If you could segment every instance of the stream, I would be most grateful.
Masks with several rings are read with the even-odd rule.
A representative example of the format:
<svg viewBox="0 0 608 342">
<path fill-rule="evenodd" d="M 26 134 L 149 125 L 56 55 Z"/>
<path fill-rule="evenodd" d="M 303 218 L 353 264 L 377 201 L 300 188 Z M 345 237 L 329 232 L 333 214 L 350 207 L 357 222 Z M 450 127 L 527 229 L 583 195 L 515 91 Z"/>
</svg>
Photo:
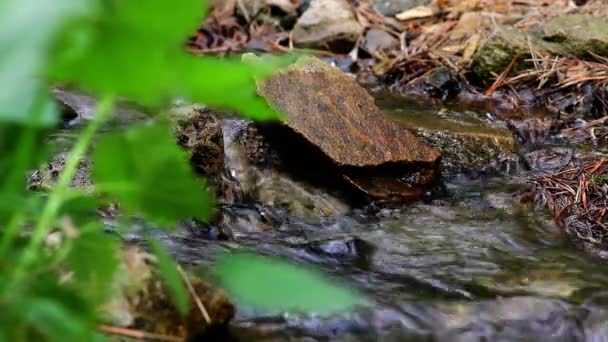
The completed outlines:
<svg viewBox="0 0 608 342">
<path fill-rule="evenodd" d="M 238 303 L 238 313 L 226 331 L 216 332 L 219 336 L 204 336 L 201 340 L 264 341 L 594 341 L 608 341 L 608 273 L 601 262 L 578 251 L 567 241 L 548 213 L 523 202 L 524 195 L 529 188 L 528 177 L 543 171 L 542 167 L 524 169 L 515 167 L 506 172 L 452 172 L 444 177 L 445 191 L 410 204 L 387 208 L 371 206 L 354 210 L 346 215 L 301 218 L 288 215 L 280 208 L 255 204 L 223 204 L 220 223 L 212 225 L 188 222 L 171 232 L 152 230 L 182 264 L 189 265 L 206 279 L 212 278 L 205 272 L 219 254 L 232 250 L 241 249 L 311 267 L 321 271 L 340 283 L 358 291 L 367 298 L 367 304 L 349 312 L 327 317 L 280 312 L 259 311 Z M 484 133 L 488 124 L 495 124 L 484 114 L 461 110 L 443 111 L 389 98 L 379 98 L 377 102 L 389 116 L 404 123 L 423 122 L 433 129 L 472 129 Z M 549 138 L 544 144 L 535 144 L 532 152 L 550 158 L 541 165 L 559 168 L 563 156 L 550 157 L 565 148 Z M 247 166 L 235 159 L 225 161 L 231 171 L 243 172 Z M 71 140 L 69 130 L 56 136 L 56 145 Z"/>
<path fill-rule="evenodd" d="M 226 206 L 223 211 L 223 228 L 231 231 L 232 239 L 218 239 L 218 228 L 186 224 L 175 234 L 158 233 L 181 263 L 195 265 L 203 272 L 219 253 L 238 248 L 314 267 L 364 294 L 370 303 L 354 311 L 329 317 L 278 312 L 260 312 L 242 305 L 227 334 L 236 341 L 535 341 L 608 341 L 608 273 L 601 262 L 583 254 L 567 242 L 549 214 L 519 203 L 518 199 L 529 187 L 523 174 L 504 176 L 468 176 L 457 174 L 446 177 L 446 194 L 397 208 L 373 210 L 357 209 L 345 216 L 306 219 L 287 216 L 279 210 L 257 206 Z M 428 118 L 433 109 L 408 110 L 391 101 L 379 102 L 388 113 Z M 437 118 L 434 124 L 443 127 L 449 120 Z M 262 231 L 253 228 L 261 223 L 272 228 Z"/>
</svg>

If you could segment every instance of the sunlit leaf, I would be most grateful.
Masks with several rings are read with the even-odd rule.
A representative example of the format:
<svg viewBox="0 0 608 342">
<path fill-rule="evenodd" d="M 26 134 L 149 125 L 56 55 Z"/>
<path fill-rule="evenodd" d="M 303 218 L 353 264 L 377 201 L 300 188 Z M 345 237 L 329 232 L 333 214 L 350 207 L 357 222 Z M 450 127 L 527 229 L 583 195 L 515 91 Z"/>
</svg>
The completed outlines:
<svg viewBox="0 0 608 342">
<path fill-rule="evenodd" d="M 163 225 L 173 225 L 179 220 L 193 218 L 204 220 L 208 218 L 212 207 L 212 199 L 203 181 L 196 177 L 183 151 L 179 149 L 168 128 L 161 126 L 132 128 L 124 132 L 109 134 L 98 141 L 94 154 L 94 163 L 92 175 L 98 189 L 119 199 L 121 207 L 132 213 L 144 215 L 148 219 Z"/>
<path fill-rule="evenodd" d="M 146 105 L 160 105 L 178 96 L 214 107 L 235 109 L 245 116 L 260 120 L 277 119 L 279 114 L 269 106 L 263 98 L 257 96 L 255 82 L 292 61 L 292 58 L 269 58 L 257 63 L 243 63 L 238 59 L 220 59 L 209 57 L 196 57 L 188 54 L 184 46 L 186 39 L 197 27 L 205 12 L 202 0 L 183 0 L 176 2 L 154 0 L 143 5 L 138 1 L 108 1 L 102 3 L 100 15 L 93 20 L 83 21 L 80 26 L 67 28 L 56 47 L 52 66 L 49 71 L 52 78 L 73 83 L 94 94 L 111 93 L 121 95 Z"/>
<path fill-rule="evenodd" d="M 25 291 L 11 303 L 13 311 L 21 325 L 15 328 L 25 331 L 15 331 L 19 334 L 28 330 L 40 336 L 31 336 L 28 340 L 80 341 L 89 341 L 93 339 L 97 317 L 95 313 L 95 308 L 87 303 L 78 291 L 63 284 L 58 283 L 57 276 L 54 272 L 38 273 L 35 279 L 30 279 L 31 284 L 24 283 L 24 288 L 19 290 Z M 22 325 L 27 323 L 27 327 Z"/>
<path fill-rule="evenodd" d="M 110 0 L 105 3 L 108 16 L 106 19 L 111 26 L 130 32 L 136 32 L 145 37 L 154 37 L 159 44 L 173 44 L 176 48 L 183 47 L 185 37 L 202 22 L 206 13 L 206 2 L 203 0 L 182 0 L 178 1 L 156 0 L 136 1 Z M 141 10 L 145 5 L 145 10 Z"/>
<path fill-rule="evenodd" d="M 27 171 L 35 167 L 50 154 L 50 149 L 44 142 L 45 130 L 36 128 L 32 128 L 30 146 L 23 146 L 26 142 L 21 139 L 26 133 L 27 127 L 15 124 L 4 124 L 0 123 L 0 176 L 0 192 L 3 195 L 19 196 L 24 194 L 26 189 L 26 177 Z M 1 203 L 4 204 L 12 204 L 10 203 Z"/>
<path fill-rule="evenodd" d="M 56 121 L 56 111 L 47 96 L 44 100 L 37 96 L 44 86 L 40 79 L 45 67 L 48 51 L 58 30 L 69 20 L 88 11 L 91 7 L 89 1 L 85 0 L 40 1 L 36 0 L 2 0 L 0 4 L 0 51 L 0 85 L 2 89 L 0 93 L 0 122 L 26 123 L 31 121 L 31 115 L 35 106 L 35 100 L 44 102 L 37 110 L 38 114 L 37 122 L 46 126 Z M 35 23 L 35 29 L 31 26 Z"/>
<path fill-rule="evenodd" d="M 90 326 L 82 324 L 78 316 L 74 312 L 70 312 L 58 301 L 52 298 L 35 298 L 25 301 L 28 311 L 25 319 L 28 324 L 31 324 L 40 335 L 38 338 L 50 339 L 56 341 L 64 340 L 65 341 L 77 341 L 83 339 L 90 334 Z"/>
<path fill-rule="evenodd" d="M 189 302 L 188 299 L 188 294 L 186 290 L 180 273 L 177 264 L 160 243 L 153 239 L 149 239 L 150 247 L 158 262 L 158 266 L 168 288 L 180 313 L 184 316 L 188 311 Z"/>
<path fill-rule="evenodd" d="M 58 216 L 69 216 L 76 225 L 83 225 L 95 220 L 99 217 L 97 211 L 100 202 L 98 198 L 79 190 L 70 189 L 66 194 L 66 198 L 61 207 Z"/>
<path fill-rule="evenodd" d="M 355 305 L 363 302 L 362 298 L 353 291 L 335 284 L 315 271 L 271 258 L 247 254 L 227 254 L 221 257 L 214 266 L 215 273 L 229 292 L 247 304 L 264 309 L 303 312 L 330 313 L 350 309 Z"/>
</svg>

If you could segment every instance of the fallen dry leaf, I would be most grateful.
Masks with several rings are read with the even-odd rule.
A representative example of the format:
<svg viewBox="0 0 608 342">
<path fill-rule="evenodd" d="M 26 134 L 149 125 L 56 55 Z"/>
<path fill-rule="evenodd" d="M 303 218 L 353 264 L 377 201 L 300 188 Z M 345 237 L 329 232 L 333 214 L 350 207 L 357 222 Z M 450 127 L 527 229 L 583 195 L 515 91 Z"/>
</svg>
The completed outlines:
<svg viewBox="0 0 608 342">
<path fill-rule="evenodd" d="M 409 20 L 416 19 L 431 17 L 434 13 L 433 9 L 429 6 L 418 6 L 411 9 L 402 12 L 396 15 L 397 20 L 405 21 Z"/>
<path fill-rule="evenodd" d="M 477 12 L 466 12 L 461 15 L 456 25 L 450 34 L 452 39 L 460 39 L 471 35 L 478 31 L 480 27 L 481 21 L 481 13 Z"/>
<path fill-rule="evenodd" d="M 462 58 L 459 62 L 463 65 L 469 64 L 478 48 L 481 40 L 481 36 L 478 34 L 474 34 L 469 38 L 465 44 L 465 45 Z"/>
</svg>

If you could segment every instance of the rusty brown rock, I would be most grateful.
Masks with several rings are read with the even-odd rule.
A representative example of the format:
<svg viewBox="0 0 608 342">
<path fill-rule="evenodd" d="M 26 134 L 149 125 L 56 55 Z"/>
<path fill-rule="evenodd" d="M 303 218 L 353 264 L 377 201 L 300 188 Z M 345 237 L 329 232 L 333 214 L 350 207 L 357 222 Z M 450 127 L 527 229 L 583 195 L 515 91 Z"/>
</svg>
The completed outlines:
<svg viewBox="0 0 608 342">
<path fill-rule="evenodd" d="M 339 166 L 369 167 L 389 163 L 435 163 L 440 156 L 438 152 L 417 138 L 405 128 L 385 118 L 380 109 L 375 105 L 373 97 L 353 79 L 338 69 L 312 57 L 304 57 L 292 66 L 260 84 L 258 92 L 286 116 L 285 124 L 318 147 Z"/>
</svg>

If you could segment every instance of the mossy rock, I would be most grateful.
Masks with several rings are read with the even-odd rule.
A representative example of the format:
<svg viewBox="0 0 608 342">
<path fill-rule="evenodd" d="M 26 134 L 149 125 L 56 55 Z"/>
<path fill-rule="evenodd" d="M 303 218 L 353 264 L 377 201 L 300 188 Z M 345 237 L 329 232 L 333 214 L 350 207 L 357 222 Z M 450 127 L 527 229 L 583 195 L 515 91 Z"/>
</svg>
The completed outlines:
<svg viewBox="0 0 608 342">
<path fill-rule="evenodd" d="M 540 52 L 547 52 L 554 55 L 573 57 L 585 59 L 591 57 L 591 53 L 604 56 L 608 56 L 608 23 L 605 19 L 586 15 L 566 15 L 550 19 L 543 26 L 538 29 L 528 31 L 507 26 L 498 26 L 494 33 L 487 38 L 475 55 L 471 67 L 472 72 L 479 77 L 481 81 L 489 84 L 495 77 L 493 76 L 502 73 L 515 57 L 519 56 L 512 68 L 512 72 L 517 72 L 532 66 L 529 61 L 531 51 Z"/>
<path fill-rule="evenodd" d="M 608 22 L 603 18 L 594 17 L 589 15 L 566 15 L 553 18 L 543 25 L 542 30 L 542 39 L 547 42 L 551 43 L 548 46 L 550 52 L 561 55 L 570 55 L 582 58 L 586 58 L 590 56 L 590 52 L 599 55 L 608 56 Z"/>
<path fill-rule="evenodd" d="M 530 48 L 538 51 L 547 49 L 547 45 L 544 41 L 540 40 L 533 34 L 523 30 L 507 26 L 501 26 L 496 28 L 495 32 L 489 37 L 485 41 L 474 57 L 472 62 L 471 69 L 483 82 L 490 83 L 494 78 L 493 74 L 499 74 L 504 71 L 516 56 L 520 56 L 513 65 L 512 70 L 516 71 L 524 69 L 530 64 L 525 61 L 530 54 Z"/>
</svg>

